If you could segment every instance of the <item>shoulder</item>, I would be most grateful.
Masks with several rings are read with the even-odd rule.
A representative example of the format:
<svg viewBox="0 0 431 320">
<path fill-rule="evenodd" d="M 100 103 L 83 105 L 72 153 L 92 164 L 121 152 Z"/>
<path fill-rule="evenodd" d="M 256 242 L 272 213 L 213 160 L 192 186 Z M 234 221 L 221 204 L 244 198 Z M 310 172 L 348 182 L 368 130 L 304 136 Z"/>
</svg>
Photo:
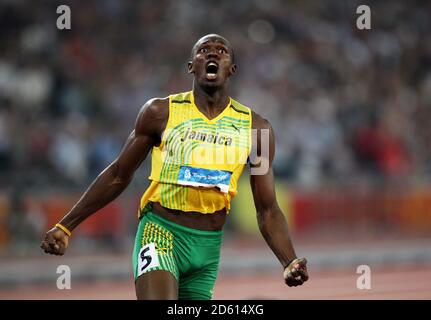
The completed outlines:
<svg viewBox="0 0 431 320">
<path fill-rule="evenodd" d="M 139 112 L 139 115 L 143 114 L 154 117 L 159 118 L 164 116 L 165 114 L 168 115 L 169 109 L 169 97 L 164 97 L 166 98 L 154 98 L 147 101 L 141 108 Z"/>
<path fill-rule="evenodd" d="M 272 131 L 272 127 L 269 121 L 254 111 L 249 107 L 244 105 L 237 101 L 231 98 L 231 106 L 235 111 L 248 114 L 251 114 L 252 120 L 252 129 L 271 129 Z"/>
<path fill-rule="evenodd" d="M 135 131 L 143 133 L 161 133 L 164 129 L 166 125 L 169 115 L 169 96 L 164 98 L 154 98 L 147 101 L 141 108 L 138 115 L 135 125 Z"/>
<path fill-rule="evenodd" d="M 237 112 L 242 113 L 248 115 L 250 115 L 252 111 L 251 108 L 250 108 L 231 98 L 231 103 L 230 107 L 234 109 Z"/>
<path fill-rule="evenodd" d="M 253 111 L 252 112 L 252 129 L 268 129 L 272 131 L 272 127 L 270 122 L 257 113 Z"/>
</svg>

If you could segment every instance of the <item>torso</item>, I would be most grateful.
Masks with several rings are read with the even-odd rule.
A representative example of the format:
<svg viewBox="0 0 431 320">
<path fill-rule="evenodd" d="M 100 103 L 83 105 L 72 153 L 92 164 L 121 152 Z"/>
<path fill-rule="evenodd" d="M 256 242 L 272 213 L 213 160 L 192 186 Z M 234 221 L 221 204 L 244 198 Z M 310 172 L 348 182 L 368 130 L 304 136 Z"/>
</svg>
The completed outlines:
<svg viewBox="0 0 431 320">
<path fill-rule="evenodd" d="M 213 231 L 217 231 L 222 229 L 226 221 L 227 214 L 225 209 L 220 210 L 209 214 L 203 214 L 199 212 L 195 212 L 175 210 L 164 207 L 159 203 L 153 203 L 153 212 L 168 220 L 183 226 L 201 230 Z M 169 98 L 155 100 L 154 104 L 157 106 L 157 113 L 159 116 L 156 122 L 152 124 L 156 127 L 157 135 L 155 139 L 155 145 L 159 144 L 161 140 L 160 138 L 164 132 L 169 116 Z M 253 129 L 255 126 L 255 114 L 253 111 Z"/>
<path fill-rule="evenodd" d="M 169 220 L 183 226 L 200 230 L 215 231 L 221 230 L 225 224 L 227 215 L 225 210 L 218 211 L 214 213 L 208 214 L 203 214 L 199 212 L 185 212 L 177 210 L 174 210 L 163 207 L 158 203 L 153 203 L 153 212 L 168 220 Z"/>
</svg>

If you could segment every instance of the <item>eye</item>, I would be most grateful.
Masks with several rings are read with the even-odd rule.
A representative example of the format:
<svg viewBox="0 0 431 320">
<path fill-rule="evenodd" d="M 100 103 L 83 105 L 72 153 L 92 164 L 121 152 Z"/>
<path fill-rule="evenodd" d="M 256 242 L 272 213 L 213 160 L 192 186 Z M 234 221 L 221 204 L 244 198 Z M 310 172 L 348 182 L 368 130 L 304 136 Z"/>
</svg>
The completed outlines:
<svg viewBox="0 0 431 320">
<path fill-rule="evenodd" d="M 222 48 L 220 48 L 219 51 L 220 54 L 226 54 L 227 53 L 226 49 Z"/>
<path fill-rule="evenodd" d="M 200 48 L 199 51 L 201 53 L 207 53 L 208 51 L 208 49 L 206 48 Z"/>
</svg>

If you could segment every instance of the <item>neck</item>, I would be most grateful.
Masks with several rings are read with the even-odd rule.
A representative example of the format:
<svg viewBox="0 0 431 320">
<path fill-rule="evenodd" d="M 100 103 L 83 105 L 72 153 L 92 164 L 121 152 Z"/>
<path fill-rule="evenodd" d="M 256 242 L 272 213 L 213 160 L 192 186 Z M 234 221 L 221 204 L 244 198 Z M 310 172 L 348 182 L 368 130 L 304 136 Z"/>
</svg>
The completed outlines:
<svg viewBox="0 0 431 320">
<path fill-rule="evenodd" d="M 211 118 L 215 117 L 221 111 L 226 107 L 229 102 L 229 97 L 227 87 L 226 85 L 221 87 L 213 88 L 203 88 L 193 82 L 193 94 L 196 105 L 200 111 L 207 115 Z"/>
</svg>

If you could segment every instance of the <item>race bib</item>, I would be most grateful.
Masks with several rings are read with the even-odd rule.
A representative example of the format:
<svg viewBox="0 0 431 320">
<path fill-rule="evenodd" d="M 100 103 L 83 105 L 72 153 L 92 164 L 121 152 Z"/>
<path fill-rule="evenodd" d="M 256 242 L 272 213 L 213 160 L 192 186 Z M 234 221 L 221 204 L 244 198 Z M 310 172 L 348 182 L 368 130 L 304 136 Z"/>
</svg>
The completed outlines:
<svg viewBox="0 0 431 320">
<path fill-rule="evenodd" d="M 197 168 L 188 166 L 181 166 L 180 169 L 178 178 L 177 183 L 183 185 L 203 187 L 215 187 L 219 188 L 222 193 L 228 193 L 231 175 L 232 175 L 232 172 L 221 170 L 214 170 L 201 168 Z"/>
<path fill-rule="evenodd" d="M 139 253 L 138 262 L 138 276 L 139 276 L 148 271 L 150 268 L 157 267 L 160 265 L 156 249 L 154 243 L 150 243 L 142 247 Z"/>
</svg>

